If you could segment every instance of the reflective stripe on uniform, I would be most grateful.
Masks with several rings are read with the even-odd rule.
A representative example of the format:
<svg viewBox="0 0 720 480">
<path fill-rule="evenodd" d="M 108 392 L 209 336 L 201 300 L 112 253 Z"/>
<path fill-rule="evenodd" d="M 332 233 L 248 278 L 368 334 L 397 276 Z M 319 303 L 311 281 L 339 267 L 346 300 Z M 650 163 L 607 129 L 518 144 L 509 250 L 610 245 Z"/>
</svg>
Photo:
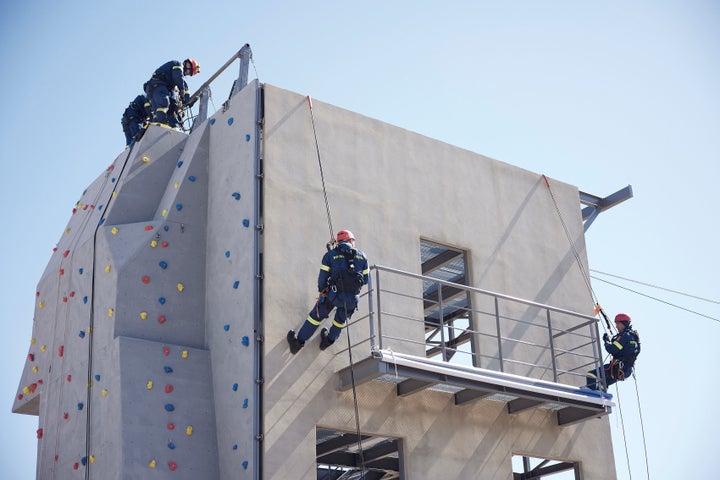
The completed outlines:
<svg viewBox="0 0 720 480">
<path fill-rule="evenodd" d="M 365 275 L 369 274 L 369 267 L 368 269 L 364 269 L 362 272 L 363 275 Z"/>
<path fill-rule="evenodd" d="M 335 320 L 332 321 L 333 325 L 340 329 L 345 328 L 345 324 L 342 324 L 338 322 Z"/>
<path fill-rule="evenodd" d="M 156 112 L 160 112 L 167 113 L 169 109 L 165 107 L 160 107 L 156 109 Z"/>
<path fill-rule="evenodd" d="M 622 344 L 618 343 L 620 342 L 614 341 L 613 340 L 613 344 L 620 350 L 624 349 L 623 348 Z"/>
<path fill-rule="evenodd" d="M 323 271 L 329 272 L 331 269 L 330 267 L 323 264 L 322 264 L 320 268 Z"/>
<path fill-rule="evenodd" d="M 321 323 L 321 321 L 317 320 L 310 316 L 308 316 L 307 319 L 307 321 L 316 326 L 319 326 Z"/>
<path fill-rule="evenodd" d="M 594 374 L 589 372 L 585 375 L 588 377 L 597 379 L 598 377 Z"/>
<path fill-rule="evenodd" d="M 173 67 L 173 71 L 175 69 L 183 70 L 183 67 L 178 65 L 174 65 Z"/>
</svg>

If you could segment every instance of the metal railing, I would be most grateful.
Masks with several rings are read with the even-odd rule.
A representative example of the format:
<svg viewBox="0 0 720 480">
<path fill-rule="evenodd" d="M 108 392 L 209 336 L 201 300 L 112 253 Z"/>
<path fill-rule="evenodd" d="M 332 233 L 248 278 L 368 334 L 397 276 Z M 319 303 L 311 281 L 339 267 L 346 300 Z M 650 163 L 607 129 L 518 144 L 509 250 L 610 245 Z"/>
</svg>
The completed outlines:
<svg viewBox="0 0 720 480">
<path fill-rule="evenodd" d="M 367 302 L 367 313 L 351 323 L 355 325 L 368 325 L 367 331 L 363 326 L 359 344 L 368 342 L 372 351 L 383 349 L 419 356 L 436 357 L 442 361 L 498 371 L 573 385 L 585 385 L 586 372 L 599 369 L 602 375 L 602 360 L 597 320 L 591 316 L 536 302 L 379 265 L 371 266 L 371 281 L 363 297 Z M 453 291 L 453 298 L 443 298 L 443 288 Z M 459 303 L 452 300 L 463 296 L 469 300 Z M 432 298 L 423 292 L 433 292 Z"/>
</svg>

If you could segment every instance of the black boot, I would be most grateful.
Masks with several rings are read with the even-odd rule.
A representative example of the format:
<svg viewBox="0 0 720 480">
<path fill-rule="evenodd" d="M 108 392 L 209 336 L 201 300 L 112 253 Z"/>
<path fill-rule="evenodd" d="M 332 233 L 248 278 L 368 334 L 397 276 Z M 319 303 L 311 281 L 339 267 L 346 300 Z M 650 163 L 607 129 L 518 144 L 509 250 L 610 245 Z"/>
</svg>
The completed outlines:
<svg viewBox="0 0 720 480">
<path fill-rule="evenodd" d="M 320 350 L 324 350 L 331 346 L 334 342 L 334 341 L 329 339 L 328 336 L 328 332 L 327 328 L 323 328 L 320 333 L 321 339 L 320 346 Z"/>
<path fill-rule="evenodd" d="M 290 330 L 287 335 L 287 340 L 289 345 L 290 351 L 293 355 L 297 353 L 304 345 L 304 343 L 297 339 L 294 331 Z"/>
</svg>

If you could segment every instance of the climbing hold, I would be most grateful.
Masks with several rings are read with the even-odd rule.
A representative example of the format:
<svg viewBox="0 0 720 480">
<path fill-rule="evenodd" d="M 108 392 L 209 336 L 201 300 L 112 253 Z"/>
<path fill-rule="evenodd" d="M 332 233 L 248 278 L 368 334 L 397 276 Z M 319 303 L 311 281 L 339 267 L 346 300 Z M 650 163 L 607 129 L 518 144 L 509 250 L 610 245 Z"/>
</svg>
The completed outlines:
<svg viewBox="0 0 720 480">
<path fill-rule="evenodd" d="M 38 373 L 39 370 L 37 366 L 33 366 L 32 370 L 34 374 L 35 373 Z"/>
<path fill-rule="evenodd" d="M 157 241 L 156 240 L 152 240 L 150 243 L 151 248 L 156 248 L 157 244 Z"/>
<path fill-rule="evenodd" d="M 251 138 L 251 135 L 250 134 L 246 134 L 246 142 L 249 142 Z"/>
<path fill-rule="evenodd" d="M 59 269 L 59 274 L 60 276 L 64 275 L 64 269 L 60 268 L 62 269 Z"/>
<path fill-rule="evenodd" d="M 91 464 L 93 464 L 95 460 L 94 456 L 92 453 L 89 457 L 89 460 Z"/>
<path fill-rule="evenodd" d="M 69 417 L 69 416 L 68 412 L 64 412 L 63 414 L 63 418 L 67 420 Z"/>
<path fill-rule="evenodd" d="M 226 258 L 229 258 L 231 254 L 230 251 L 226 251 L 225 254 Z"/>
<path fill-rule="evenodd" d="M 163 229 L 166 233 L 167 232 L 169 231 L 169 227 L 168 225 L 164 225 Z"/>
<path fill-rule="evenodd" d="M 62 345 L 61 344 L 58 348 L 58 357 L 62 357 L 64 353 L 64 346 Z"/>
<path fill-rule="evenodd" d="M 223 327 L 223 328 L 226 332 L 229 331 L 230 327 L 230 325 L 229 324 L 225 324 Z"/>
<path fill-rule="evenodd" d="M 174 411 L 174 405 L 170 403 L 169 403 L 165 405 L 165 410 L 169 412 L 170 412 Z"/>
<path fill-rule="evenodd" d="M 182 204 L 178 203 L 175 207 L 177 211 L 181 211 L 183 207 Z"/>
<path fill-rule="evenodd" d="M 30 353 L 29 355 L 28 353 L 28 359 L 30 362 L 34 361 L 34 354 Z"/>
<path fill-rule="evenodd" d="M 68 226 L 65 230 L 65 234 L 68 234 L 71 230 Z"/>
<path fill-rule="evenodd" d="M 243 469 L 247 469 L 249 464 L 248 461 L 243 461 L 242 464 Z"/>
<path fill-rule="evenodd" d="M 85 336 L 85 331 L 81 330 L 80 330 L 78 334 L 78 335 L 80 338 L 84 338 Z"/>
<path fill-rule="evenodd" d="M 76 470 L 78 470 L 79 466 L 79 465 L 76 461 L 73 465 L 73 469 Z"/>
<path fill-rule="evenodd" d="M 145 275 L 141 277 L 141 279 L 142 283 L 147 284 L 151 283 L 150 282 L 150 277 L 146 275 Z"/>
<path fill-rule="evenodd" d="M 168 464 L 168 466 L 171 471 L 175 471 L 177 468 L 177 464 L 173 461 L 169 461 Z"/>
<path fill-rule="evenodd" d="M 77 404 L 77 408 L 78 410 L 82 410 L 84 406 L 85 405 L 81 402 Z"/>
<path fill-rule="evenodd" d="M 232 195 L 232 196 L 235 200 L 239 200 L 241 197 L 240 193 L 236 192 L 235 191 Z"/>
<path fill-rule="evenodd" d="M 22 400 L 24 398 L 22 394 L 18 394 L 17 398 L 18 400 Z"/>
<path fill-rule="evenodd" d="M 242 407 L 243 409 L 247 409 L 249 401 L 248 398 L 245 398 L 243 402 Z"/>
<path fill-rule="evenodd" d="M 98 225 L 103 225 L 105 221 L 105 218 L 101 218 L 98 223 Z"/>
<path fill-rule="evenodd" d="M 236 444 L 234 444 L 232 448 L 233 450 L 237 450 L 238 449 L 238 445 Z"/>
<path fill-rule="evenodd" d="M 65 297 L 62 297 L 62 301 L 63 303 L 67 303 L 68 300 L 67 297 L 63 296 Z"/>
<path fill-rule="evenodd" d="M 145 231 L 149 231 L 153 230 L 153 226 L 151 225 L 146 225 L 144 228 Z"/>
<path fill-rule="evenodd" d="M 250 224 L 249 219 L 243 219 L 242 222 L 243 226 L 247 228 L 248 228 Z"/>
<path fill-rule="evenodd" d="M 102 389 L 101 393 L 103 397 L 107 397 L 108 393 L 108 390 L 106 389 Z"/>
<path fill-rule="evenodd" d="M 147 163 L 150 162 L 150 158 L 146 156 L 143 156 L 142 159 L 143 163 Z"/>
<path fill-rule="evenodd" d="M 249 346 L 249 337 L 247 336 L 243 336 L 241 341 L 242 345 L 247 346 L 245 347 Z"/>
<path fill-rule="evenodd" d="M 44 308 L 44 301 L 40 301 L 38 305 L 40 309 Z"/>
<path fill-rule="evenodd" d="M 175 389 L 174 388 L 172 385 L 168 384 L 165 387 L 165 392 L 168 393 L 173 393 L 171 392 Z"/>
<path fill-rule="evenodd" d="M 84 271 L 84 269 L 83 268 L 79 268 L 78 272 L 79 272 L 80 275 L 82 275 Z"/>
<path fill-rule="evenodd" d="M 181 354 L 181 358 L 186 359 L 188 358 L 188 352 L 187 350 L 183 350 Z"/>
<path fill-rule="evenodd" d="M 182 283 L 178 283 L 177 285 L 177 289 L 179 292 L 183 292 L 184 288 L 185 288 L 183 284 Z"/>
<path fill-rule="evenodd" d="M 160 260 L 159 265 L 164 271 L 165 268 L 166 270 L 168 266 L 167 262 L 163 261 L 161 261 Z"/>
<path fill-rule="evenodd" d="M 177 182 L 174 182 L 174 189 L 178 189 L 179 187 L 179 182 L 175 181 Z"/>
<path fill-rule="evenodd" d="M 113 227 L 111 230 L 112 235 L 117 235 L 119 231 L 117 227 Z"/>
<path fill-rule="evenodd" d="M 148 382 L 147 380 L 146 386 L 147 390 L 151 390 L 153 387 L 153 381 L 149 380 Z"/>
<path fill-rule="evenodd" d="M 209 125 L 214 125 L 214 124 L 216 120 L 215 118 L 211 118 L 209 122 L 211 124 Z"/>
<path fill-rule="evenodd" d="M 175 426 L 174 423 L 171 422 L 167 424 L 167 429 L 170 430 L 174 430 Z"/>
<path fill-rule="evenodd" d="M 41 345 L 40 349 L 42 351 L 40 352 L 45 352 L 47 348 L 46 345 Z"/>
<path fill-rule="evenodd" d="M 85 296 L 83 298 L 83 303 L 86 304 L 87 304 L 88 300 L 88 298 L 89 297 Z"/>
<path fill-rule="evenodd" d="M 234 121 L 234 118 L 233 117 L 229 117 L 227 121 L 228 125 L 232 125 Z"/>
<path fill-rule="evenodd" d="M 94 377 L 96 381 L 100 381 L 101 377 L 99 374 L 96 374 Z"/>
<path fill-rule="evenodd" d="M 163 217 L 166 217 L 168 213 L 167 209 L 163 209 L 161 214 L 162 214 Z"/>
<path fill-rule="evenodd" d="M 168 448 L 172 450 L 175 449 L 175 445 L 174 442 L 170 441 L 168 444 Z"/>
<path fill-rule="evenodd" d="M 71 382 L 72 378 L 72 375 L 70 374 L 69 373 L 66 377 L 67 382 Z"/>
<path fill-rule="evenodd" d="M 75 294 L 75 291 L 71 291 L 69 294 L 70 299 L 71 298 L 74 298 Z"/>
<path fill-rule="evenodd" d="M 156 461 L 157 460 L 153 459 L 148 463 L 149 468 L 154 469 L 155 469 L 156 465 Z"/>
<path fill-rule="evenodd" d="M 239 285 L 239 281 L 236 280 L 233 284 L 233 289 L 238 289 Z"/>
<path fill-rule="evenodd" d="M 163 368 L 166 374 L 167 373 L 172 373 L 173 371 L 172 367 L 168 366 L 164 366 Z"/>
<path fill-rule="evenodd" d="M 191 182 L 195 182 L 196 178 L 195 176 L 191 175 L 188 178 L 188 180 Z"/>
<path fill-rule="evenodd" d="M 116 198 L 117 194 L 117 191 L 113 191 L 111 195 L 112 198 Z"/>
<path fill-rule="evenodd" d="M 30 391 L 34 394 L 37 388 L 37 383 L 32 383 L 30 386 Z"/>
<path fill-rule="evenodd" d="M 111 270 L 111 266 L 109 263 L 108 265 L 106 265 L 105 270 L 108 274 Z"/>
<path fill-rule="evenodd" d="M 68 257 L 66 256 L 68 256 L 70 252 L 69 250 L 65 250 L 63 253 L 63 257 L 66 258 Z"/>
<path fill-rule="evenodd" d="M 165 315 L 161 315 L 158 317 L 158 321 L 160 324 L 164 324 L 166 321 L 166 317 Z"/>
<path fill-rule="evenodd" d="M 183 165 L 183 161 L 181 160 L 177 162 L 177 167 L 179 168 Z"/>
<path fill-rule="evenodd" d="M 147 316 L 147 312 L 143 311 L 141 312 L 140 313 L 140 317 L 142 320 L 146 320 Z"/>
<path fill-rule="evenodd" d="M 189 424 L 186 428 L 186 434 L 187 436 L 191 436 L 193 432 L 193 427 L 190 425 Z"/>
<path fill-rule="evenodd" d="M 166 241 L 163 241 L 161 244 L 162 248 L 167 248 L 169 245 L 170 244 Z"/>
<path fill-rule="evenodd" d="M 23 393 L 26 395 L 30 394 L 31 392 L 29 387 L 28 386 L 24 386 L 26 387 L 23 387 Z"/>
<path fill-rule="evenodd" d="M 160 304 L 164 304 L 166 303 L 166 299 L 163 297 L 159 297 L 159 299 L 158 300 Z"/>
<path fill-rule="evenodd" d="M 238 387 L 238 384 L 236 383 L 234 383 L 232 387 L 233 392 L 234 391 L 237 391 Z"/>
<path fill-rule="evenodd" d="M 84 466 L 86 466 L 87 462 L 87 456 L 86 458 L 85 456 L 81 458 L 81 464 Z"/>
<path fill-rule="evenodd" d="M 170 351 L 169 347 L 165 346 L 163 348 L 163 354 L 164 356 L 168 356 L 170 352 Z"/>
<path fill-rule="evenodd" d="M 111 317 L 113 317 L 114 313 L 114 309 L 113 308 L 109 308 L 108 312 L 108 316 Z"/>
</svg>

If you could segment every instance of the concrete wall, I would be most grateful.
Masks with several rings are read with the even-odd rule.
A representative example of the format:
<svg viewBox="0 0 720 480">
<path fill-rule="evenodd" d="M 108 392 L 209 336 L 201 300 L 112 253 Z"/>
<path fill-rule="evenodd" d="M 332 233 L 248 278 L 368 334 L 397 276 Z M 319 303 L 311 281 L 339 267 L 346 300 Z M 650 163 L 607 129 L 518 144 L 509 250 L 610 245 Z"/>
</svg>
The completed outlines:
<svg viewBox="0 0 720 480">
<path fill-rule="evenodd" d="M 315 479 L 315 426 L 354 431 L 352 392 L 338 393 L 336 371 L 348 365 L 345 337 L 325 352 L 318 351 L 316 336 L 295 356 L 289 355 L 284 334 L 302 323 L 316 297 L 316 276 L 329 231 L 307 98 L 272 86 L 253 82 L 189 136 L 153 126 L 131 150 L 126 150 L 83 194 L 38 285 L 32 342 L 13 411 L 39 415 L 38 478 L 135 478 L 220 478 Z M 542 176 L 316 101 L 313 106 L 334 230 L 352 229 L 371 262 L 419 273 L 421 237 L 468 250 L 472 285 L 583 312 L 591 302 Z M 431 390 L 397 399 L 393 383 L 372 382 L 357 388 L 362 432 L 402 438 L 406 478 L 511 478 L 511 456 L 514 452 L 583 462 L 584 479 L 613 478 L 611 451 L 608 420 L 592 420 L 570 427 L 558 428 L 551 410 L 534 409 L 510 417 L 503 403 L 487 399 L 455 408 L 452 395 Z M 577 188 L 553 181 L 553 191 L 584 263 L 585 257 Z M 385 332 L 423 339 L 422 329 L 388 322 Z M 409 315 L 421 316 L 417 303 L 405 302 L 398 307 Z M 367 337 L 368 326 L 359 324 L 350 329 L 354 340 Z M 370 354 L 367 344 L 353 350 L 356 362 Z M 367 312 L 363 303 L 355 319 Z M 530 370 L 515 373 L 543 376 Z"/>
</svg>

